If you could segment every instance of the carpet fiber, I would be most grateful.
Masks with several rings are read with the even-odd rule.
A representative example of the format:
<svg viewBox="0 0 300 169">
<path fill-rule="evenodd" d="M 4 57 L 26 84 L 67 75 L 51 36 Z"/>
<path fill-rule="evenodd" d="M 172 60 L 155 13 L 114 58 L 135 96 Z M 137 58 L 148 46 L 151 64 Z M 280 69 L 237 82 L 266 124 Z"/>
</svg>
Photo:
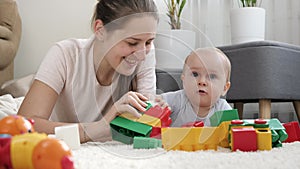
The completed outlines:
<svg viewBox="0 0 300 169">
<path fill-rule="evenodd" d="M 157 168 L 169 169 L 173 168 L 179 169 L 186 168 L 194 169 L 198 168 L 209 169 L 238 169 L 242 168 L 253 169 L 300 169 L 300 142 L 284 143 L 282 148 L 274 148 L 269 151 L 245 152 L 238 151 L 236 152 L 231 152 L 231 150 L 225 148 L 219 147 L 217 152 L 213 150 L 205 151 L 188 152 L 182 151 L 166 151 L 162 148 L 154 149 L 133 149 L 132 145 L 127 145 L 113 141 L 112 142 L 100 143 L 92 142 L 86 143 L 81 145 L 80 149 L 73 151 L 75 163 L 77 169 L 95 169 L 99 168 L 104 169 L 119 169 L 117 168 L 126 169 L 128 168 L 133 169 L 159 169 Z"/>
</svg>

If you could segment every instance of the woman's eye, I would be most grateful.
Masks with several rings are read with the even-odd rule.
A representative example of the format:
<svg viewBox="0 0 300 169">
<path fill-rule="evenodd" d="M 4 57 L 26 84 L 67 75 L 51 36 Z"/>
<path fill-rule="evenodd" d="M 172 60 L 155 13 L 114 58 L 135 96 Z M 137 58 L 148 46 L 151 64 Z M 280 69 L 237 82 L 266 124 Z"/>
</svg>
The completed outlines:
<svg viewBox="0 0 300 169">
<path fill-rule="evenodd" d="M 135 46 L 139 43 L 136 42 L 127 42 L 129 46 Z"/>
<path fill-rule="evenodd" d="M 146 43 L 146 47 L 147 45 L 151 45 L 151 44 L 153 40 L 148 41 Z"/>
<path fill-rule="evenodd" d="M 199 74 L 196 72 L 192 72 L 192 76 L 195 77 L 197 77 Z"/>
</svg>

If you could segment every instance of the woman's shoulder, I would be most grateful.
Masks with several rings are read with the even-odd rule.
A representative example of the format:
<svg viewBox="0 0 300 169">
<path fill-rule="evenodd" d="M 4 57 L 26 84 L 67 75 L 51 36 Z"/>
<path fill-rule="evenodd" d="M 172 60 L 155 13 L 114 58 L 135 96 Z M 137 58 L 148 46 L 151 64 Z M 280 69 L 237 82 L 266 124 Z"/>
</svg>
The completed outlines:
<svg viewBox="0 0 300 169">
<path fill-rule="evenodd" d="M 62 48 L 67 49 L 74 49 L 74 48 L 78 49 L 82 49 L 87 48 L 87 45 L 92 44 L 92 39 L 90 38 L 86 39 L 70 38 L 69 39 L 65 39 L 57 42 L 54 44 Z"/>
<path fill-rule="evenodd" d="M 74 61 L 74 59 L 77 60 L 76 58 L 77 58 L 83 55 L 85 56 L 89 54 L 92 49 L 92 47 L 93 37 L 86 39 L 79 39 L 71 38 L 62 40 L 57 42 L 51 47 L 49 52 L 51 56 L 52 57 L 56 55 L 57 57 L 66 59 L 66 60 L 70 59 Z"/>
</svg>

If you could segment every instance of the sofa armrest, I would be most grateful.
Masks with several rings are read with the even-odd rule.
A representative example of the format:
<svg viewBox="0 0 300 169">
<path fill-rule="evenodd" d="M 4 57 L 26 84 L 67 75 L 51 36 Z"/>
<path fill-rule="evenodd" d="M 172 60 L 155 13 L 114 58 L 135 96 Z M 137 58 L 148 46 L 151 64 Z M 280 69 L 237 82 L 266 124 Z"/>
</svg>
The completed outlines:
<svg viewBox="0 0 300 169">
<path fill-rule="evenodd" d="M 14 59 L 19 46 L 20 39 L 21 35 L 21 19 L 19 15 L 17 5 L 15 1 L 13 0 L 1 0 L 0 3 L 0 62 L 0 71 L 6 69 L 6 67 L 10 66 Z"/>
</svg>

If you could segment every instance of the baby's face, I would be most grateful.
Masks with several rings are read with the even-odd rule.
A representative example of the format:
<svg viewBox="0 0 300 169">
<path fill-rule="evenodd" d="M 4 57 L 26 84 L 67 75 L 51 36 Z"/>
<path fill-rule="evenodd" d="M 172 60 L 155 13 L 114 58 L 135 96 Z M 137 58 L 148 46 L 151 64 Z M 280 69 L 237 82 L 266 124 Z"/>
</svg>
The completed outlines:
<svg viewBox="0 0 300 169">
<path fill-rule="evenodd" d="M 207 51 L 197 51 L 198 55 L 192 53 L 189 57 L 186 64 L 184 72 L 182 76 L 184 90 L 185 90 L 186 94 L 193 106 L 202 107 L 210 107 L 219 99 L 221 95 L 225 94 L 227 90 L 225 86 L 226 86 L 226 77 L 227 73 L 224 68 L 224 62 L 220 54 L 214 51 Z"/>
</svg>

